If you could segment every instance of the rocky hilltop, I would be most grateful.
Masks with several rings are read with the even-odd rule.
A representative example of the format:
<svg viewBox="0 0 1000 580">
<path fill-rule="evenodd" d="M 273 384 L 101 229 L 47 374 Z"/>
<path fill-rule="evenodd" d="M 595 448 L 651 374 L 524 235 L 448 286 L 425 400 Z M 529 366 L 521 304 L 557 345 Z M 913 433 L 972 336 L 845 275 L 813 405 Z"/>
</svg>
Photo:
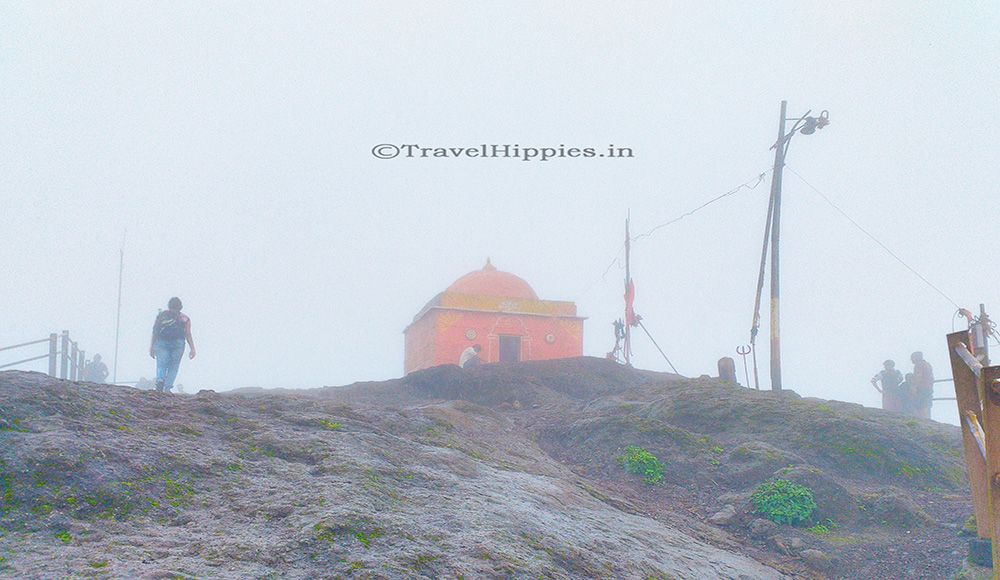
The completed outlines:
<svg viewBox="0 0 1000 580">
<path fill-rule="evenodd" d="M 37 373 L 0 372 L 0 578 L 289 579 L 345 578 L 756 579 L 829 578 L 949 578 L 966 555 L 960 528 L 972 513 L 958 428 L 849 404 L 743 389 L 715 379 L 688 379 L 626 368 L 600 359 L 582 358 L 463 370 L 438 366 L 397 380 L 309 390 L 247 390 L 179 396 L 114 386 L 62 381 Z M 748 499 L 754 487 L 779 477 L 812 488 L 817 506 L 810 521 L 795 527 L 777 525 L 752 514 Z M 648 483 L 623 469 L 618 459 L 627 446 L 642 447 L 665 465 L 662 482 Z"/>
</svg>

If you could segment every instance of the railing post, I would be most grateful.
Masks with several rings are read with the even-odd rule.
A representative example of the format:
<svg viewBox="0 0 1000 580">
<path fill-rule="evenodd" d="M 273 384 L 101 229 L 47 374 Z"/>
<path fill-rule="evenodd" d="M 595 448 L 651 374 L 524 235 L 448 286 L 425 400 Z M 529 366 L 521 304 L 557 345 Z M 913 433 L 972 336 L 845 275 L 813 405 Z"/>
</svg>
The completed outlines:
<svg viewBox="0 0 1000 580">
<path fill-rule="evenodd" d="M 984 390 L 983 402 L 984 428 L 986 439 L 987 461 L 987 471 L 989 478 L 990 526 L 992 542 L 992 552 L 994 567 L 1000 564 L 1000 516 L 1000 491 L 1000 367 L 996 366 L 983 368 L 981 379 Z"/>
<path fill-rule="evenodd" d="M 77 364 L 78 372 L 78 380 L 82 381 L 86 378 L 85 374 L 86 366 L 85 361 L 86 363 L 85 353 L 83 350 L 79 350 L 78 355 L 78 366 Z"/>
<path fill-rule="evenodd" d="M 70 381 L 76 381 L 79 379 L 78 375 L 78 371 L 77 362 L 79 353 L 78 346 L 78 342 L 71 341 L 70 368 Z"/>
<path fill-rule="evenodd" d="M 969 336 L 968 331 L 961 331 L 947 335 L 948 350 L 950 357 L 957 404 L 959 413 L 964 448 L 978 537 L 985 539 L 990 537 L 991 521 L 989 507 L 990 506 L 986 459 L 981 452 L 966 417 L 969 412 L 988 434 L 988 426 L 983 415 L 978 378 L 956 351 L 956 346 L 968 344 Z"/>
<path fill-rule="evenodd" d="M 55 333 L 51 333 L 49 337 L 49 376 L 54 378 L 56 376 L 58 345 L 58 335 Z"/>
<path fill-rule="evenodd" d="M 64 330 L 62 333 L 62 345 L 60 361 L 60 379 L 67 379 L 68 366 L 69 344 L 70 343 L 68 330 Z"/>
</svg>

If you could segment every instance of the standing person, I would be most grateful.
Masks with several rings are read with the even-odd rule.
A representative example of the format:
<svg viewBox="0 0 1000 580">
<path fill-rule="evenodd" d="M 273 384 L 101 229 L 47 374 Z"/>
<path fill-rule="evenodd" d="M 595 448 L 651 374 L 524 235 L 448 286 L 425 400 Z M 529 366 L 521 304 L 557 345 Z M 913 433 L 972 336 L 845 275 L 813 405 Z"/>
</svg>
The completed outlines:
<svg viewBox="0 0 1000 580">
<path fill-rule="evenodd" d="M 479 354 L 483 348 L 478 344 L 476 344 L 464 350 L 460 356 L 459 362 L 459 366 L 464 369 L 474 368 L 472 367 L 479 365 L 481 361 L 479 357 Z"/>
<path fill-rule="evenodd" d="M 107 366 L 102 362 L 102 358 L 100 354 L 96 354 L 89 365 L 87 365 L 85 372 L 84 381 L 96 383 L 103 383 L 109 374 Z"/>
<path fill-rule="evenodd" d="M 913 377 L 910 388 L 913 414 L 922 418 L 929 419 L 933 395 L 933 371 L 931 365 L 924 360 L 922 352 L 918 351 L 911 354 L 911 360 L 914 366 Z"/>
<path fill-rule="evenodd" d="M 885 369 L 878 373 L 871 379 L 871 383 L 882 395 L 882 406 L 884 410 L 898 412 L 904 412 L 904 394 L 900 392 L 900 385 L 903 381 L 903 377 L 899 370 L 895 369 L 895 364 L 893 360 L 886 360 L 883 364 Z M 878 385 L 881 381 L 881 387 Z"/>
<path fill-rule="evenodd" d="M 189 358 L 193 359 L 196 353 L 191 332 L 191 320 L 181 312 L 182 304 L 180 298 L 174 297 L 168 301 L 168 309 L 159 313 L 154 323 L 150 349 L 150 356 L 156 359 L 156 391 L 170 392 L 173 386 L 184 351 L 186 342 L 190 347 Z"/>
</svg>

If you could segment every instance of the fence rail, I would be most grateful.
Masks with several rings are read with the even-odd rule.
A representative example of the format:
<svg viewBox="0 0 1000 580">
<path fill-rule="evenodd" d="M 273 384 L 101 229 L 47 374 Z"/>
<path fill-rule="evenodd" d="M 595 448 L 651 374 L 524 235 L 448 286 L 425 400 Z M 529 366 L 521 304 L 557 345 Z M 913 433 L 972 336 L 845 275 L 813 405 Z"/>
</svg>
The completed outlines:
<svg viewBox="0 0 1000 580">
<path fill-rule="evenodd" d="M 68 331 L 64 330 L 61 335 L 53 333 L 46 338 L 0 348 L 0 352 L 46 343 L 49 347 L 47 353 L 0 365 L 0 369 L 7 368 L 38 360 L 49 358 L 48 373 L 51 376 L 75 381 L 83 379 L 86 366 L 85 351 L 79 348 L 78 342 L 70 340 Z"/>
</svg>

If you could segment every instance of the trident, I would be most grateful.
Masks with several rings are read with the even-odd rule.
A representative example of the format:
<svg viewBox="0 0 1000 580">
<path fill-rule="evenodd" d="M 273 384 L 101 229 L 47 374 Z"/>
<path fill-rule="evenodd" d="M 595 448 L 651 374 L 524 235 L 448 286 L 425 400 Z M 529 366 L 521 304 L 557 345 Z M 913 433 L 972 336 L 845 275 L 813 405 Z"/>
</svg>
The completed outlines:
<svg viewBox="0 0 1000 580">
<path fill-rule="evenodd" d="M 745 378 L 747 383 L 747 387 L 749 387 L 749 383 L 747 362 L 746 357 L 751 351 L 751 345 L 745 345 L 743 346 L 739 346 L 735 349 L 737 353 L 742 356 L 744 364 Z"/>
</svg>

